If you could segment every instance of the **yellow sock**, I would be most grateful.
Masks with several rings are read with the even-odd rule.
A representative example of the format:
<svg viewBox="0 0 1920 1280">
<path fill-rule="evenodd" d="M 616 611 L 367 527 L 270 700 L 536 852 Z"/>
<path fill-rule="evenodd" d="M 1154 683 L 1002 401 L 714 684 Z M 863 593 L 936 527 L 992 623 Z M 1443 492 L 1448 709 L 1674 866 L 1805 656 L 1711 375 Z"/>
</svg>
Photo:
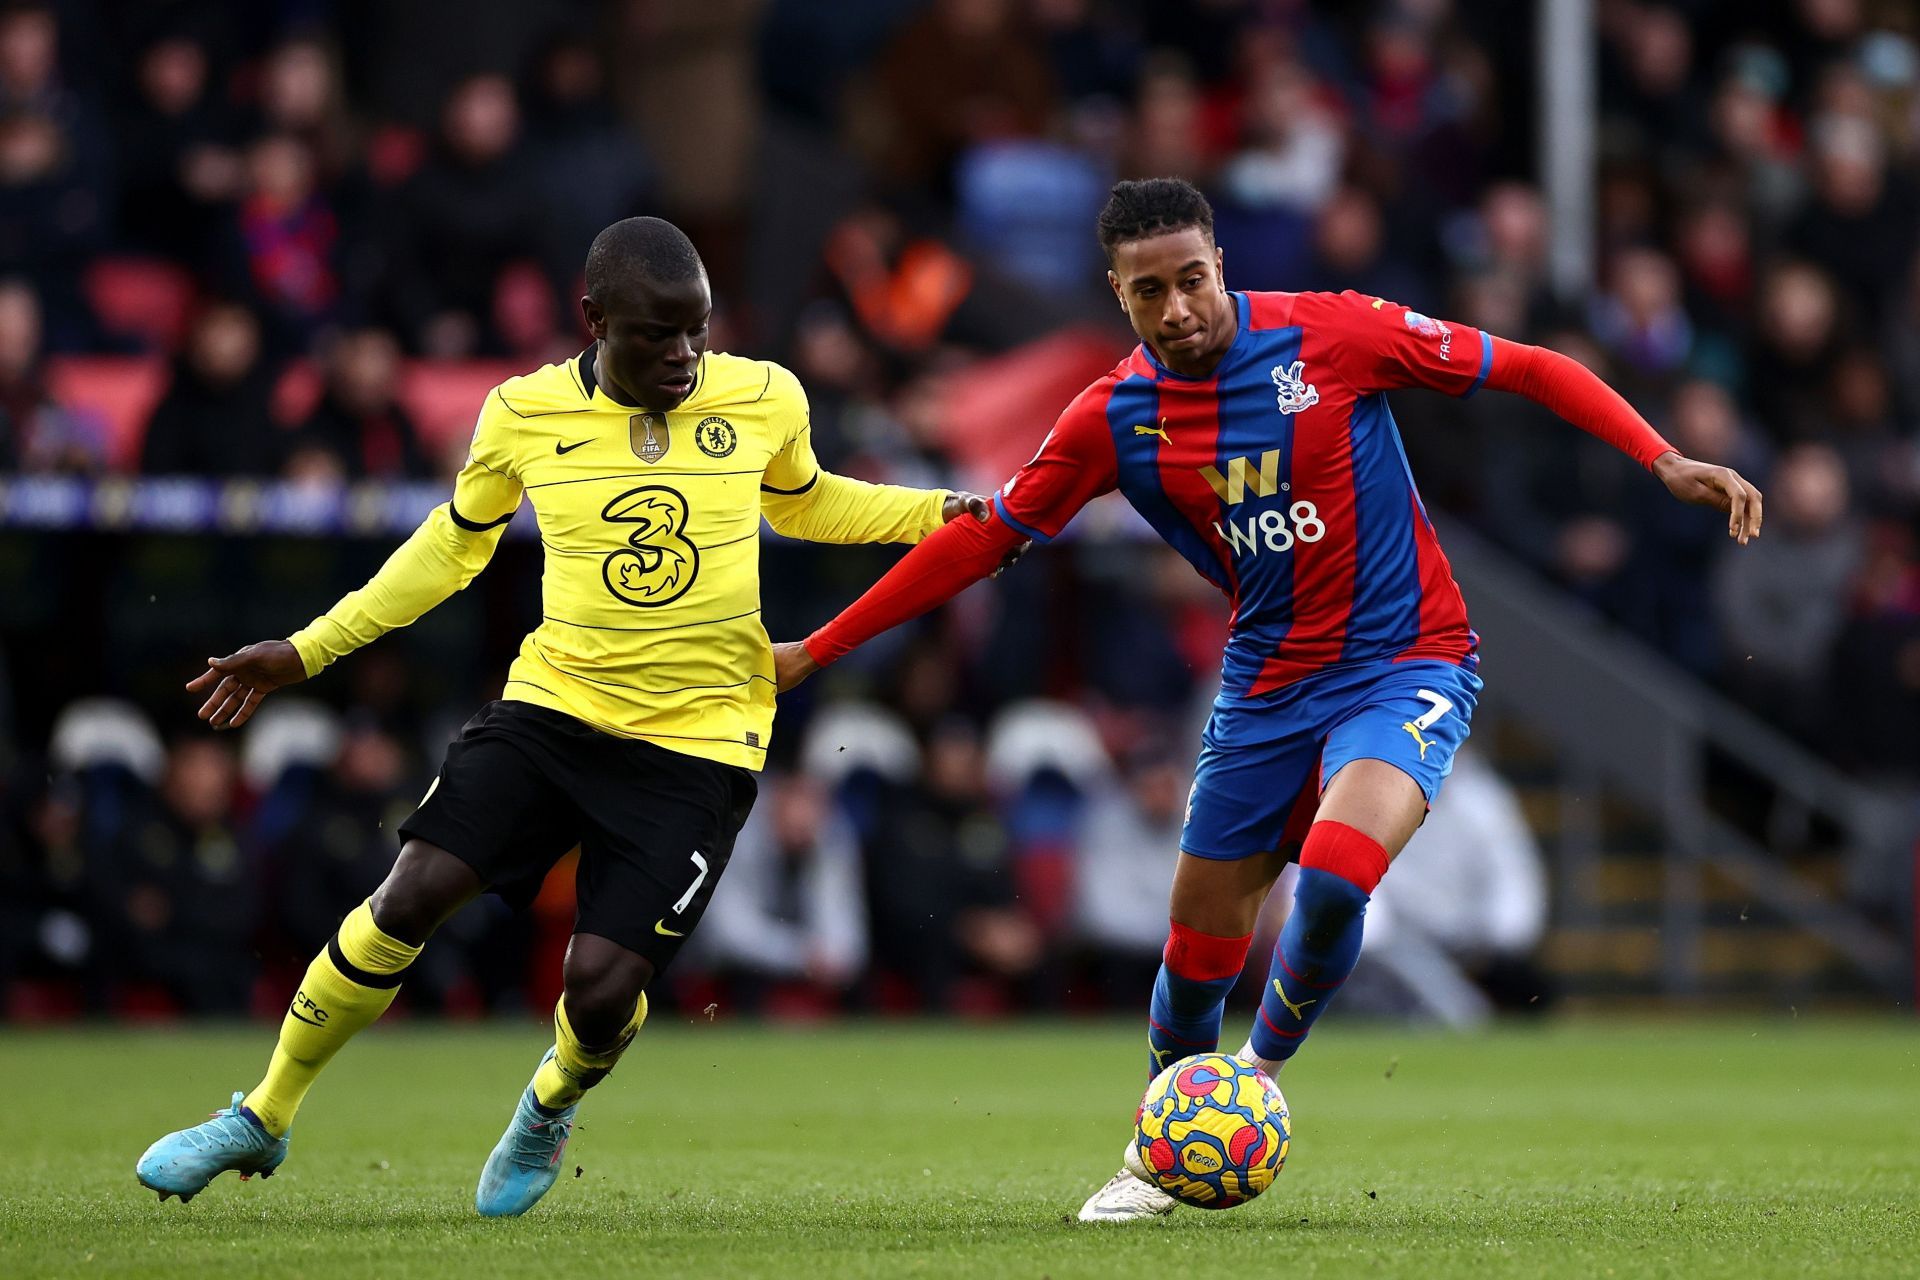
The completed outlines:
<svg viewBox="0 0 1920 1280">
<path fill-rule="evenodd" d="M 604 1079 L 632 1041 L 647 1017 L 647 1000 L 644 993 L 639 996 L 634 1015 L 611 1047 L 592 1051 L 582 1045 L 575 1034 L 565 1012 L 564 997 L 556 1003 L 554 1021 L 556 1055 L 542 1064 L 533 1080 L 535 1096 L 542 1106 L 555 1109 L 565 1108 L 578 1102 L 585 1091 Z"/>
<path fill-rule="evenodd" d="M 393 1002 L 405 971 L 423 949 L 389 937 L 375 925 L 369 904 L 364 902 L 345 918 L 334 938 L 311 963 L 287 1013 L 265 1078 L 245 1097 L 244 1104 L 274 1136 L 284 1136 L 313 1081 L 342 1045 L 381 1015 Z"/>
</svg>

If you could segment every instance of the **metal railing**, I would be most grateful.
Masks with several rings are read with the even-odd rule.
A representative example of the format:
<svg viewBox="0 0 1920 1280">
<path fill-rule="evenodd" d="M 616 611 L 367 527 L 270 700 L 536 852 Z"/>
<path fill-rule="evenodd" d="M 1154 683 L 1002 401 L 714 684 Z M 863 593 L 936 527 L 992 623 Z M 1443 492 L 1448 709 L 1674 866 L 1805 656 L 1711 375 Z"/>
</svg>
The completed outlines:
<svg viewBox="0 0 1920 1280">
<path fill-rule="evenodd" d="M 1785 857 L 1818 817 L 1831 826 L 1851 862 L 1907 871 L 1915 844 L 1915 807 L 1909 797 L 1864 785 L 1808 751 L 1756 716 L 1706 688 L 1649 646 L 1620 632 L 1533 575 L 1459 521 L 1447 521 L 1442 538 L 1482 639 L 1485 707 L 1512 718 L 1556 753 L 1563 781 L 1560 807 L 1562 867 L 1577 872 L 1599 860 L 1603 835 L 1598 796 L 1608 786 L 1658 820 L 1663 834 L 1661 925 L 1662 982 L 1668 994 L 1687 995 L 1700 989 L 1705 873 L 1710 866 L 1790 924 L 1818 937 L 1873 987 L 1897 998 L 1912 997 L 1915 975 L 1910 941 L 1791 869 Z M 1756 822 L 1735 824 L 1711 808 L 1707 794 L 1709 757 L 1717 752 L 1751 773 L 1771 799 Z"/>
</svg>

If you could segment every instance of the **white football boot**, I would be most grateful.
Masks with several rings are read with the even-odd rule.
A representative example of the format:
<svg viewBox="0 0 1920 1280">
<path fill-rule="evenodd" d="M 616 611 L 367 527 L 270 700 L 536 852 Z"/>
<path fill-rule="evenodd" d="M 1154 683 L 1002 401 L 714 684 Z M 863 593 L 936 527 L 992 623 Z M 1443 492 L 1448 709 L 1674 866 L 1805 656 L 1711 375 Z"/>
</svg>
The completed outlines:
<svg viewBox="0 0 1920 1280">
<path fill-rule="evenodd" d="M 1086 1201 L 1077 1215 L 1081 1222 L 1116 1222 L 1155 1218 L 1169 1214 L 1176 1206 L 1178 1201 L 1152 1183 L 1133 1142 L 1129 1140 L 1124 1150 L 1122 1168 Z"/>
</svg>

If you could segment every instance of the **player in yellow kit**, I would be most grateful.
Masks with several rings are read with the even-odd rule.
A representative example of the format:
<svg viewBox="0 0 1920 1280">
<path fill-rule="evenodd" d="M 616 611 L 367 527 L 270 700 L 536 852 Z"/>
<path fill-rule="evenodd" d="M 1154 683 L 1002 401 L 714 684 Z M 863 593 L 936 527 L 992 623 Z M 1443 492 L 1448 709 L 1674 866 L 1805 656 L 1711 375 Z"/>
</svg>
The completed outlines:
<svg viewBox="0 0 1920 1280">
<path fill-rule="evenodd" d="M 481 1175 L 475 1206 L 490 1217 L 523 1213 L 552 1185 L 581 1094 L 607 1075 L 646 1018 L 645 989 L 697 925 L 753 802 L 774 712 L 774 660 L 759 617 L 758 530 L 763 515 L 784 535 L 821 542 L 915 542 L 962 513 L 985 519 L 985 501 L 972 495 L 868 484 L 823 472 L 811 449 L 806 398 L 794 375 L 775 364 L 706 351 L 711 298 L 703 263 L 683 233 L 661 219 L 629 218 L 602 231 L 588 253 L 583 314 L 595 343 L 578 357 L 505 382 L 489 393 L 451 500 L 437 508 L 367 584 L 288 639 L 262 642 L 210 663 L 188 689 L 208 695 L 199 715 L 218 729 L 242 725 L 264 697 L 420 616 L 466 585 L 486 564 L 525 496 L 544 545 L 543 620 L 525 639 L 502 694 L 467 723 L 419 808 L 401 827 L 402 850 L 389 876 L 313 961 L 288 1011 L 265 1079 L 205 1123 L 161 1138 L 136 1165 L 142 1184 L 187 1200 L 225 1170 L 271 1175 L 286 1155 L 288 1129 L 311 1082 L 344 1042 L 384 1012 L 431 933 L 462 906 L 487 889 L 523 906 L 562 853 L 579 845 L 578 913 L 549 1049 Z"/>
</svg>

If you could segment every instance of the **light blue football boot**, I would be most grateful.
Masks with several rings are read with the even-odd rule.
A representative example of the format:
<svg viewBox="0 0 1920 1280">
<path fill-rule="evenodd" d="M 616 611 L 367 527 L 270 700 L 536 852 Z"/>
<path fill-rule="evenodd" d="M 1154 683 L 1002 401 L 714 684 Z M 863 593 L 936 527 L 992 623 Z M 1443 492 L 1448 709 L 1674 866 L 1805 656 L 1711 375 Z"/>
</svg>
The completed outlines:
<svg viewBox="0 0 1920 1280">
<path fill-rule="evenodd" d="M 229 1109 L 213 1112 L 207 1122 L 166 1135 L 151 1145 L 136 1164 L 136 1176 L 142 1185 L 157 1192 L 161 1201 L 175 1194 L 185 1204 L 220 1174 L 230 1170 L 239 1171 L 242 1182 L 256 1175 L 270 1178 L 284 1160 L 288 1150 L 288 1137 L 273 1138 L 242 1107 L 244 1093 L 234 1092 Z"/>
<path fill-rule="evenodd" d="M 539 1107 L 531 1082 L 518 1101 L 512 1120 L 483 1167 L 476 1191 L 475 1206 L 480 1215 L 490 1217 L 518 1216 L 532 1208 L 551 1188 L 559 1175 L 561 1159 L 570 1137 L 578 1103 L 552 1115 Z M 551 1047 L 541 1060 L 541 1066 L 556 1054 Z"/>
</svg>

